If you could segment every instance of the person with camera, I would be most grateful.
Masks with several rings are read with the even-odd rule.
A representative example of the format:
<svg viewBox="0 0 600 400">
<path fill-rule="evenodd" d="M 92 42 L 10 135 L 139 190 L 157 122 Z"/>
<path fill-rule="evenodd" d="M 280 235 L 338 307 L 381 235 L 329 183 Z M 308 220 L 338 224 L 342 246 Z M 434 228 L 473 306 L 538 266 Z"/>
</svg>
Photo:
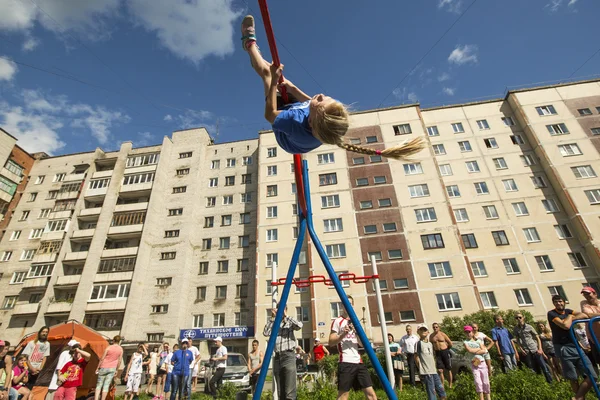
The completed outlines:
<svg viewBox="0 0 600 400">
<path fill-rule="evenodd" d="M 55 391 L 54 400 L 76 400 L 77 388 L 82 385 L 84 372 L 88 362 L 90 360 L 91 354 L 81 349 L 81 345 L 78 342 L 71 347 L 70 352 L 72 359 L 61 368 L 58 379 L 59 388 Z"/>
</svg>

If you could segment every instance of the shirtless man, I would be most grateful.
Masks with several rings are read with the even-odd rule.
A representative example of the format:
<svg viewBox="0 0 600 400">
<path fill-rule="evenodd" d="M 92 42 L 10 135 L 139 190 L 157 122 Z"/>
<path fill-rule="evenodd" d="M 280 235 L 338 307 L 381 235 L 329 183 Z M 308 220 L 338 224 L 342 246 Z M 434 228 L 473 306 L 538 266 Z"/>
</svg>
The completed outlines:
<svg viewBox="0 0 600 400">
<path fill-rule="evenodd" d="M 452 388 L 453 381 L 450 349 L 452 346 L 452 342 L 446 334 L 440 330 L 440 327 L 438 323 L 432 323 L 433 332 L 430 336 L 430 342 L 432 343 L 436 358 L 436 366 L 443 385 L 444 383 L 444 370 L 446 370 L 448 374 L 449 387 Z"/>
</svg>

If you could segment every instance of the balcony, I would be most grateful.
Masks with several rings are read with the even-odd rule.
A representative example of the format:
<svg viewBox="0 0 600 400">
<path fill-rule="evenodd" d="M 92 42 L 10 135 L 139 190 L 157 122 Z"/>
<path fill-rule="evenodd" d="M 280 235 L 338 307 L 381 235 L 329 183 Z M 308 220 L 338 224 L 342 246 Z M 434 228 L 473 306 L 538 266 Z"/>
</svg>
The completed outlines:
<svg viewBox="0 0 600 400">
<path fill-rule="evenodd" d="M 102 209 L 101 207 L 98 207 L 94 208 L 82 209 L 79 215 L 81 217 L 87 217 L 96 216 L 100 215 Z"/>
<path fill-rule="evenodd" d="M 82 181 L 85 180 L 86 173 L 84 172 L 85 173 L 69 174 L 65 177 L 64 182 L 78 181 Z"/>
<path fill-rule="evenodd" d="M 79 187 L 77 190 L 65 191 L 60 191 L 58 194 L 56 199 L 59 200 L 76 199 L 79 195 Z"/>
<path fill-rule="evenodd" d="M 63 230 L 59 230 L 61 231 L 56 231 L 46 232 L 42 234 L 41 241 L 62 241 L 63 237 L 64 237 L 65 231 Z"/>
<path fill-rule="evenodd" d="M 55 211 L 50 213 L 49 218 L 50 219 L 69 219 L 71 216 L 73 211 L 71 210 L 65 210 L 63 211 Z"/>
<path fill-rule="evenodd" d="M 137 246 L 135 247 L 131 247 L 112 249 L 104 249 L 101 255 L 102 258 L 111 258 L 131 256 L 136 256 L 138 252 L 138 248 Z"/>
<path fill-rule="evenodd" d="M 127 167 L 125 173 L 129 175 L 130 174 L 144 173 L 148 172 L 152 172 L 156 171 L 157 167 L 157 164 L 152 164 L 150 165 L 146 165 L 134 167 Z"/>
<path fill-rule="evenodd" d="M 148 191 L 152 190 L 153 182 L 146 182 L 142 183 L 125 185 L 122 185 L 120 191 L 122 193 L 128 193 L 137 192 Z"/>
<path fill-rule="evenodd" d="M 46 314 L 59 314 L 70 313 L 72 307 L 72 303 L 71 302 L 63 301 L 57 301 L 50 303 L 46 312 Z"/>
<path fill-rule="evenodd" d="M 41 253 L 40 255 L 39 251 L 34 257 L 32 260 L 32 263 L 52 263 L 56 262 L 58 254 L 59 253 Z"/>
<path fill-rule="evenodd" d="M 148 202 L 140 202 L 142 203 L 122 204 L 116 205 L 114 212 L 117 213 L 121 212 L 140 211 L 147 210 L 148 206 Z"/>
<path fill-rule="evenodd" d="M 0 200 L 1 200 L 7 203 L 10 203 L 13 197 L 14 196 L 8 193 L 3 190 L 0 190 Z"/>
<path fill-rule="evenodd" d="M 85 259 L 86 261 L 88 255 L 88 251 L 82 251 L 78 252 L 70 252 L 65 255 L 63 262 L 72 262 L 70 263 L 77 262 L 85 262 Z"/>
<path fill-rule="evenodd" d="M 15 183 L 18 184 L 22 181 L 23 177 L 16 174 L 4 167 L 0 170 L 0 175 L 1 175 Z"/>
<path fill-rule="evenodd" d="M 81 279 L 81 275 L 67 275 L 63 276 L 59 276 L 56 281 L 55 286 L 74 286 L 79 284 Z"/>
<path fill-rule="evenodd" d="M 101 282 L 108 282 L 127 281 L 132 280 L 133 275 L 133 271 L 128 271 L 124 272 L 120 272 L 108 273 L 97 274 L 94 279 L 94 283 Z"/>
<path fill-rule="evenodd" d="M 120 310 L 124 310 L 126 306 L 127 300 L 128 299 L 105 301 L 95 302 L 88 302 L 86 309 L 86 312 L 95 311 L 105 311 Z"/>
<path fill-rule="evenodd" d="M 23 288 L 40 288 L 45 287 L 48 285 L 49 281 L 49 277 L 40 277 L 38 278 L 26 279 L 23 283 Z"/>
<path fill-rule="evenodd" d="M 85 192 L 84 197 L 87 198 L 98 198 L 103 197 L 107 194 L 108 188 L 109 187 L 101 187 L 103 188 L 92 189 L 88 188 Z"/>
<path fill-rule="evenodd" d="M 108 170 L 106 171 L 97 171 L 92 174 L 92 178 L 90 179 L 108 178 L 112 177 L 113 174 L 113 170 Z"/>
<path fill-rule="evenodd" d="M 95 232 L 94 228 L 90 229 L 86 229 L 78 230 L 73 232 L 72 239 L 90 239 L 94 236 Z"/>
<path fill-rule="evenodd" d="M 109 228 L 107 235 L 110 236 L 114 236 L 118 235 L 120 236 L 124 235 L 137 234 L 141 234 L 143 229 L 144 224 L 134 224 L 136 225 L 114 226 Z M 131 236 L 134 237 L 135 235 Z"/>
<path fill-rule="evenodd" d="M 13 315 L 22 315 L 37 314 L 39 310 L 39 307 L 40 303 L 23 303 L 21 304 L 16 304 L 13 310 Z"/>
</svg>

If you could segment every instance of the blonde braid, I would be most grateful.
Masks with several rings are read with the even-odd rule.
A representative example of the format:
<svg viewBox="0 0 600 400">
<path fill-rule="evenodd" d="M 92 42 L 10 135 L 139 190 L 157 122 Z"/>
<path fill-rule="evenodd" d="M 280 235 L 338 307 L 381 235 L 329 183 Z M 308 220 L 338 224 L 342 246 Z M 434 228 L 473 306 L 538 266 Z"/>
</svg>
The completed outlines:
<svg viewBox="0 0 600 400">
<path fill-rule="evenodd" d="M 416 138 L 400 145 L 381 150 L 376 150 L 365 147 L 342 142 L 336 145 L 346 150 L 357 153 L 371 155 L 380 155 L 384 157 L 399 160 L 405 159 L 421 151 L 426 146 L 422 138 Z"/>
</svg>

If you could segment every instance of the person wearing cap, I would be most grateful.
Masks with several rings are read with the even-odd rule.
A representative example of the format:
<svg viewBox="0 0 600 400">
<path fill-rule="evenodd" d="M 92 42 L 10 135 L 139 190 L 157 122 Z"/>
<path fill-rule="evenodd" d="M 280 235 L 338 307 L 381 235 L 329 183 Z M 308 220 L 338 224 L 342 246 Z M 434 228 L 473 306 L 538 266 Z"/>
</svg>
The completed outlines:
<svg viewBox="0 0 600 400">
<path fill-rule="evenodd" d="M 60 386 L 56 391 L 54 397 L 55 400 L 75 400 L 76 398 L 77 388 L 83 384 L 83 378 L 88 361 L 89 362 L 91 355 L 89 352 L 83 351 L 79 342 L 72 345 L 70 352 L 71 358 L 60 370 L 58 379 L 58 383 Z"/>
<path fill-rule="evenodd" d="M 600 316 L 600 302 L 596 291 L 593 287 L 587 286 L 582 288 L 581 293 L 585 299 L 580 304 L 582 312 L 586 314 L 590 318 L 596 317 Z M 591 353 L 596 362 L 600 362 L 600 355 L 589 331 L 589 325 L 585 323 L 587 336 L 591 339 Z M 596 321 L 593 325 L 593 330 L 596 337 L 600 341 L 600 322 Z"/>
<path fill-rule="evenodd" d="M 487 353 L 487 349 L 483 343 L 475 338 L 472 326 L 467 325 L 463 328 L 467 339 L 463 341 L 464 347 L 471 359 L 470 364 L 474 379 L 476 390 L 480 400 L 491 399 L 490 389 L 489 372 L 486 364 L 483 355 Z"/>
<path fill-rule="evenodd" d="M 106 348 L 96 370 L 97 379 L 96 388 L 94 396 L 95 400 L 99 400 L 102 393 L 102 400 L 106 400 L 110 387 L 114 380 L 118 365 L 122 358 L 123 354 L 123 350 L 120 344 L 122 338 L 118 335 L 113 338 L 112 344 Z"/>
<path fill-rule="evenodd" d="M 514 316 L 517 322 L 513 330 L 513 334 L 519 347 L 521 348 L 521 351 L 525 356 L 523 360 L 527 367 L 533 370 L 538 374 L 542 373 L 548 383 L 552 383 L 552 376 L 549 368 L 544 359 L 544 354 L 540 337 L 536 331 L 531 325 L 526 323 L 523 314 L 519 312 Z"/>
<path fill-rule="evenodd" d="M 193 362 L 194 358 L 192 353 L 189 349 L 188 351 L 189 341 L 186 337 L 181 340 L 181 346 L 180 350 L 174 351 L 170 361 L 173 366 L 171 381 L 171 391 L 170 400 L 175 400 L 178 393 L 179 393 L 179 399 L 182 400 L 184 397 L 184 386 L 187 382 L 187 378 L 191 371 L 190 370 L 189 365 Z"/>
<path fill-rule="evenodd" d="M 72 354 L 71 352 L 72 348 L 75 344 L 79 344 L 76 339 L 71 339 L 63 349 L 59 356 L 57 364 L 55 370 L 48 388 L 50 392 L 51 391 L 56 391 L 59 387 L 58 382 L 58 378 L 60 371 L 68 362 L 72 360 Z"/>
<path fill-rule="evenodd" d="M 428 400 L 437 400 L 436 393 L 442 400 L 446 400 L 446 393 L 440 377 L 438 373 L 433 345 L 430 341 L 428 328 L 424 325 L 418 327 L 417 332 L 419 336 L 420 340 L 415 344 L 413 353 L 415 365 L 417 366 L 420 377 L 420 380 L 423 384 L 427 393 Z"/>
<path fill-rule="evenodd" d="M 586 314 L 565 308 L 565 302 L 563 297 L 559 295 L 552 296 L 552 301 L 555 308 L 547 313 L 548 320 L 552 334 L 552 339 L 556 353 L 562 365 L 562 373 L 564 378 L 569 380 L 573 391 L 575 394 L 575 400 L 583 400 L 588 392 L 593 386 L 591 379 L 597 379 L 597 375 L 595 372 L 589 359 L 584 353 L 580 359 L 577 348 L 570 335 L 570 329 L 574 320 L 587 318 Z M 578 378 L 578 373 L 584 376 L 584 380 L 580 384 Z"/>
<path fill-rule="evenodd" d="M 314 363 L 318 363 L 321 359 L 330 354 L 326 347 L 322 344 L 321 343 L 319 338 L 315 338 L 314 343 L 313 352 L 312 350 L 313 355 Z"/>
<path fill-rule="evenodd" d="M 7 341 L 0 340 L 0 400 L 17 400 L 19 393 L 12 386 L 12 376 L 13 364 L 12 357 L 7 353 L 11 344 Z"/>
<path fill-rule="evenodd" d="M 218 387 L 220 387 L 222 383 L 222 379 L 225 372 L 228 355 L 227 354 L 227 349 L 222 343 L 223 340 L 221 336 L 214 339 L 217 347 L 216 353 L 210 360 L 215 363 L 216 369 L 213 375 L 210 380 L 209 385 L 211 394 L 216 400 Z"/>
</svg>

